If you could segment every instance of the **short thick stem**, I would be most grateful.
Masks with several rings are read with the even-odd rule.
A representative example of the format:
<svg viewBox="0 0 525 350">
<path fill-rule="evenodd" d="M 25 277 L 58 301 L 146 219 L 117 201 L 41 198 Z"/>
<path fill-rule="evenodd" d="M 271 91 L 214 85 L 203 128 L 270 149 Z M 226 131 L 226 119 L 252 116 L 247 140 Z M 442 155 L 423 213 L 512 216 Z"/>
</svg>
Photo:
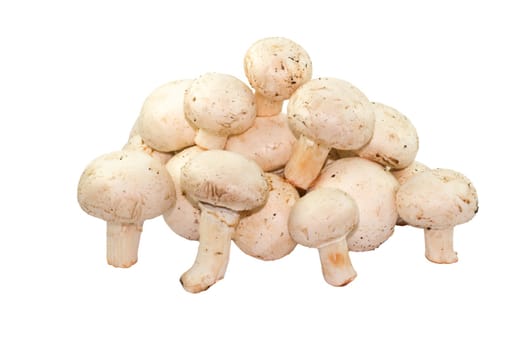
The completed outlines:
<svg viewBox="0 0 525 350">
<path fill-rule="evenodd" d="M 304 189 L 308 189 L 312 183 L 318 176 L 329 153 L 330 148 L 321 144 L 315 142 L 302 135 L 295 144 L 291 157 L 285 167 L 284 173 L 287 180 L 295 186 Z"/>
<path fill-rule="evenodd" d="M 232 237 L 239 222 L 240 215 L 236 212 L 231 210 L 200 203 L 201 214 L 199 221 L 199 246 L 196 259 L 192 267 L 182 275 L 180 281 L 185 290 L 193 293 L 197 293 L 205 290 L 224 277 L 229 259 L 229 255 Z"/>
<path fill-rule="evenodd" d="M 141 233 L 142 231 L 142 223 L 138 224 L 123 224 L 111 223 L 107 222 L 107 263 L 115 267 L 127 268 L 135 264 L 138 258 L 138 251 Z"/>
<path fill-rule="evenodd" d="M 350 260 L 346 238 L 345 236 L 344 238 L 322 247 L 318 249 L 320 257 L 323 275 L 326 282 L 334 286 L 345 286 L 356 278 L 357 274 L 352 265 Z"/>
<path fill-rule="evenodd" d="M 425 255 L 428 260 L 436 263 L 445 264 L 454 263 L 458 261 L 457 253 L 453 250 L 453 228 L 439 230 L 435 229 L 424 229 L 425 241 Z"/>
<path fill-rule="evenodd" d="M 281 113 L 282 109 L 283 101 L 273 100 L 266 97 L 256 91 L 255 95 L 256 107 L 256 115 L 259 117 L 265 117 L 274 116 Z"/>
<path fill-rule="evenodd" d="M 224 149 L 227 140 L 227 136 L 218 135 L 202 129 L 199 129 L 196 133 L 195 139 L 195 143 L 202 148 L 207 149 Z"/>
</svg>

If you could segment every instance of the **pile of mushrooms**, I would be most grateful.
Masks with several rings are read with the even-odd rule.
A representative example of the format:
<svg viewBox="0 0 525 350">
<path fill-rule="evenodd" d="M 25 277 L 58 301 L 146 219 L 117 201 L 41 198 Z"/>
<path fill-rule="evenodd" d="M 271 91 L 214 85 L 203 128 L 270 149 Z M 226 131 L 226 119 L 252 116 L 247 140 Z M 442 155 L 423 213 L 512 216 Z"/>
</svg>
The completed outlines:
<svg viewBox="0 0 525 350">
<path fill-rule="evenodd" d="M 426 258 L 433 263 L 455 263 L 458 259 L 453 247 L 453 231 L 455 226 L 471 220 L 478 210 L 477 193 L 470 180 L 460 173 L 449 169 L 431 169 L 415 160 L 419 145 L 416 129 L 407 117 L 392 107 L 376 102 L 370 102 L 363 92 L 345 80 L 328 77 L 312 78 L 312 63 L 308 54 L 300 45 L 286 38 L 272 37 L 257 41 L 248 49 L 244 58 L 244 69 L 248 84 L 231 75 L 211 72 L 191 80 L 171 81 L 157 88 L 148 96 L 123 148 L 96 158 L 84 169 L 78 185 L 78 202 L 84 211 L 107 222 L 107 261 L 111 266 L 128 268 L 137 262 L 139 243 L 144 221 L 160 216 L 175 233 L 187 239 L 199 241 L 194 264 L 179 278 L 185 290 L 196 293 L 207 289 L 225 276 L 232 241 L 246 254 L 261 260 L 276 260 L 288 255 L 299 245 L 318 249 L 322 273 L 327 283 L 343 287 L 357 276 L 348 253 L 376 249 L 392 235 L 397 224 L 423 228 Z"/>
</svg>

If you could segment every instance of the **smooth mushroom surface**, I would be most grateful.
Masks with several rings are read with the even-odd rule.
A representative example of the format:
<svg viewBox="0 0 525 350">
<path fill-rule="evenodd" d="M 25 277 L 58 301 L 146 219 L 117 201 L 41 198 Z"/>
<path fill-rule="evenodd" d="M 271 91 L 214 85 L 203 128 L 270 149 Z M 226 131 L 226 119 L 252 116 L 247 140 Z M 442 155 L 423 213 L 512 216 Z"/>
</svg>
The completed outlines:
<svg viewBox="0 0 525 350">
<path fill-rule="evenodd" d="M 194 80 L 186 91 L 184 99 L 184 111 L 186 119 L 198 130 L 195 137 L 195 143 L 199 146 L 206 149 L 224 149 L 228 136 L 242 133 L 253 125 L 256 115 L 255 97 L 251 89 L 244 83 L 231 75 L 216 73 L 207 73 Z"/>
<path fill-rule="evenodd" d="M 400 217 L 409 225 L 424 229 L 425 241 L 425 255 L 428 260 L 437 263 L 454 263 L 458 261 L 457 253 L 453 250 L 453 237 L 454 227 L 471 220 L 478 211 L 478 199 L 476 190 L 471 181 L 461 173 L 448 169 L 435 169 L 421 172 L 413 176 L 400 186 L 396 196 L 397 209 Z"/>
<path fill-rule="evenodd" d="M 264 205 L 267 201 L 269 189 L 265 175 L 258 165 L 253 161 L 237 153 L 221 150 L 209 150 L 195 156 L 182 167 L 180 181 L 183 194 L 199 207 L 201 213 L 199 219 L 199 246 L 197 256 L 193 265 L 188 271 L 183 274 L 180 280 L 185 290 L 195 293 L 203 291 L 224 277 L 228 262 L 231 240 L 239 221 L 241 212 L 253 210 Z"/>
<path fill-rule="evenodd" d="M 346 192 L 333 188 L 319 188 L 308 193 L 297 201 L 290 212 L 288 224 L 291 237 L 299 244 L 304 246 L 318 249 L 324 278 L 330 284 L 336 286 L 343 286 L 351 282 L 357 275 L 350 261 L 347 244 L 347 236 L 351 234 L 359 221 L 359 212 L 355 201 Z"/>
<path fill-rule="evenodd" d="M 417 132 L 415 128 L 408 118 L 393 108 L 377 102 L 371 102 L 376 117 L 373 135 L 369 142 L 363 147 L 355 152 L 361 157 L 374 161 L 391 169 L 402 169 L 410 165 L 414 160 L 418 150 L 419 144 Z"/>
<path fill-rule="evenodd" d="M 254 43 L 247 51 L 244 58 L 244 70 L 250 84 L 255 90 L 255 94 L 258 116 L 271 116 L 281 113 L 283 101 L 289 98 L 295 90 L 305 82 L 311 79 L 312 73 L 312 65 L 311 60 L 307 52 L 298 44 L 289 39 L 281 37 L 272 37 L 262 39 Z"/>
<path fill-rule="evenodd" d="M 159 160 L 162 164 L 166 164 L 167 161 L 172 158 L 175 152 L 164 152 L 156 150 L 151 147 L 147 144 L 145 142 L 138 132 L 138 117 L 130 132 L 129 137 L 127 143 L 123 146 L 122 150 L 130 150 L 139 151 L 149 155 Z"/>
<path fill-rule="evenodd" d="M 205 151 L 196 145 L 185 149 L 174 156 L 167 162 L 165 166 L 173 181 L 176 192 L 177 200 L 175 204 L 163 213 L 163 217 L 168 226 L 177 234 L 189 240 L 199 240 L 199 235 L 198 231 L 200 211 L 185 196 L 182 191 L 180 182 L 181 170 L 187 162 L 197 155 Z"/>
<path fill-rule="evenodd" d="M 285 178 L 299 188 L 308 189 L 319 173 L 328 155 L 331 148 L 350 150 L 356 150 L 362 147 L 371 139 L 375 121 L 374 111 L 365 95 L 351 84 L 345 81 L 333 78 L 318 78 L 305 83 L 290 98 L 287 111 L 289 124 L 292 131 L 298 138 L 291 157 L 285 168 Z"/>
<path fill-rule="evenodd" d="M 146 144 L 159 151 L 168 152 L 174 152 L 193 145 L 196 131 L 188 122 L 185 117 L 184 110 L 184 98 L 185 92 L 191 84 L 193 80 L 180 80 L 167 83 L 155 89 L 146 99 L 143 104 L 138 120 L 138 132 Z"/>
<path fill-rule="evenodd" d="M 77 196 L 81 208 L 87 213 L 107 222 L 107 259 L 109 264 L 118 267 L 129 267 L 137 262 L 138 256 L 138 249 L 143 222 L 160 215 L 175 203 L 175 190 L 170 176 L 162 164 L 156 159 L 140 151 L 125 150 L 109 153 L 94 160 L 86 167 L 79 180 Z"/>
<path fill-rule="evenodd" d="M 265 174 L 269 189 L 268 198 L 264 206 L 253 211 L 247 213 L 247 215 L 241 218 L 233 236 L 233 240 L 238 247 L 245 253 L 253 257 L 266 261 L 279 259 L 291 253 L 297 244 L 290 236 L 288 229 L 288 219 L 291 208 L 299 198 L 299 194 L 295 188 L 278 175 L 267 173 Z"/>
<path fill-rule="evenodd" d="M 244 156 L 257 162 L 263 171 L 269 172 L 284 167 L 288 161 L 292 153 L 293 146 L 297 140 L 288 127 L 287 118 L 285 114 L 279 114 L 269 117 L 257 117 L 252 127 L 243 133 L 238 135 L 230 136 L 227 141 L 225 149 L 231 151 L 244 155 Z"/>
<path fill-rule="evenodd" d="M 425 171 L 431 169 L 424 164 L 417 161 L 413 161 L 408 167 L 398 170 L 391 170 L 392 175 L 393 175 L 401 186 L 403 184 L 414 175 L 420 172 Z M 398 216 L 396 225 L 401 226 L 405 226 L 406 222 Z"/>
<path fill-rule="evenodd" d="M 369 251 L 377 248 L 393 234 L 398 215 L 396 209 L 395 197 L 399 184 L 392 174 L 376 163 L 359 157 L 352 157 L 337 160 L 326 166 L 312 186 L 310 191 L 320 188 L 337 188 L 349 194 L 355 201 L 359 210 L 359 223 L 353 234 L 348 236 L 347 240 L 349 251 Z"/>
</svg>

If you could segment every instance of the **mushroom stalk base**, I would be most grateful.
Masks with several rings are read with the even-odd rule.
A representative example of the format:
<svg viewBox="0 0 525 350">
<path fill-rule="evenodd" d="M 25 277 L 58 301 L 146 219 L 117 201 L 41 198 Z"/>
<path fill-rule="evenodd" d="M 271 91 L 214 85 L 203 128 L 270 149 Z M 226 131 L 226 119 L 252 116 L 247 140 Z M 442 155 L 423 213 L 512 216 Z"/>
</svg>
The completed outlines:
<svg viewBox="0 0 525 350">
<path fill-rule="evenodd" d="M 208 150 L 211 149 L 224 149 L 227 141 L 227 136 L 225 136 L 214 134 L 202 129 L 199 129 L 196 134 L 195 139 L 195 143 L 200 147 Z"/>
<path fill-rule="evenodd" d="M 138 258 L 138 251 L 141 233 L 142 231 L 142 224 L 121 224 L 111 223 L 107 222 L 107 263 L 115 267 L 127 268 L 135 264 Z"/>
<path fill-rule="evenodd" d="M 281 113 L 282 109 L 283 101 L 278 101 L 269 99 L 262 94 L 255 92 L 256 110 L 256 115 L 259 117 L 265 117 L 274 116 Z"/>
<path fill-rule="evenodd" d="M 284 173 L 287 180 L 294 185 L 302 189 L 308 189 L 312 183 L 318 176 L 329 154 L 330 148 L 315 142 L 302 135 L 295 144 L 291 157 L 285 167 Z"/>
<path fill-rule="evenodd" d="M 454 263 L 458 261 L 457 253 L 453 250 L 453 229 L 445 229 L 441 230 L 433 229 L 424 229 L 425 241 L 425 255 L 428 260 L 435 263 L 446 264 Z"/>
<path fill-rule="evenodd" d="M 338 241 L 327 245 L 318 249 L 320 257 L 323 275 L 326 282 L 334 286 L 345 286 L 356 278 L 357 274 L 352 265 L 350 260 L 346 238 L 346 237 Z"/>
<path fill-rule="evenodd" d="M 239 214 L 231 210 L 200 203 L 199 205 L 201 212 L 199 223 L 199 246 L 196 259 L 192 267 L 182 275 L 180 281 L 184 289 L 189 292 L 196 293 L 204 291 L 224 277 L 229 259 L 229 255 L 232 237 L 239 222 Z"/>
</svg>

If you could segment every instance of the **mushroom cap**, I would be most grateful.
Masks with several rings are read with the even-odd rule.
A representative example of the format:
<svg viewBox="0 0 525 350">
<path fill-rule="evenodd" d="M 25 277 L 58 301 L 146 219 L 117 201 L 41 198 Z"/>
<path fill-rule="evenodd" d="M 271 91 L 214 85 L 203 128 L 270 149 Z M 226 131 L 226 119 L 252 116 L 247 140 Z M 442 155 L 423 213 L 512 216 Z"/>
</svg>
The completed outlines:
<svg viewBox="0 0 525 350">
<path fill-rule="evenodd" d="M 296 43 L 286 38 L 280 37 L 272 37 L 262 39 L 254 43 L 247 51 L 244 58 L 244 68 L 245 74 L 251 86 L 260 94 L 272 100 L 281 101 L 289 98 L 296 89 L 305 82 L 311 79 L 312 73 L 312 62 L 306 50 Z"/>
<path fill-rule="evenodd" d="M 185 149 L 174 156 L 167 162 L 165 166 L 173 181 L 177 199 L 176 203 L 165 212 L 164 211 L 163 217 L 168 226 L 177 234 L 189 240 L 199 240 L 199 232 L 198 232 L 200 212 L 182 193 L 180 181 L 182 167 L 191 159 L 205 150 L 197 146 L 193 146 Z"/>
<path fill-rule="evenodd" d="M 397 180 L 398 181 L 400 185 L 404 184 L 407 180 L 416 174 L 421 172 L 424 171 L 429 170 L 431 169 L 422 163 L 417 161 L 413 161 L 409 166 L 399 170 L 391 170 L 391 172 Z"/>
<path fill-rule="evenodd" d="M 353 231 L 359 221 L 359 212 L 356 203 L 350 195 L 338 189 L 332 188 L 320 188 L 306 194 L 297 201 L 291 210 L 288 222 L 289 231 L 292 238 L 301 245 L 313 248 L 319 248 L 344 238 Z"/>
<path fill-rule="evenodd" d="M 376 119 L 372 138 L 366 145 L 357 151 L 358 155 L 393 169 L 401 169 L 410 165 L 415 159 L 418 149 L 418 136 L 415 128 L 408 118 L 393 108 L 380 103 L 371 103 Z"/>
<path fill-rule="evenodd" d="M 266 203 L 261 208 L 248 213 L 246 217 L 242 217 L 233 236 L 233 239 L 237 246 L 245 253 L 251 256 L 264 260 L 275 260 L 283 257 L 289 254 L 295 248 L 296 243 L 291 237 L 288 231 L 288 218 L 292 207 L 299 198 L 299 194 L 295 188 L 278 175 L 267 173 L 265 175 L 270 189 Z"/>
<path fill-rule="evenodd" d="M 238 211 L 252 210 L 263 205 L 267 199 L 269 188 L 263 172 L 256 162 L 236 153 L 222 150 L 208 150 L 195 156 L 182 167 L 181 174 L 181 186 L 183 193 L 193 202 L 201 202 Z"/>
<path fill-rule="evenodd" d="M 252 127 L 241 134 L 232 136 L 228 138 L 225 148 L 227 150 L 239 153 L 250 159 L 256 161 L 263 171 L 272 171 L 283 167 L 289 159 L 292 153 L 293 146 L 296 141 L 295 137 L 289 128 L 285 114 L 277 114 L 279 115 L 268 117 L 257 117 Z"/>
<path fill-rule="evenodd" d="M 359 224 L 352 234 L 347 237 L 348 248 L 352 251 L 366 251 L 376 249 L 393 234 L 398 215 L 396 211 L 395 195 L 399 185 L 393 175 L 378 164 L 369 160 L 357 157 L 339 159 L 326 166 L 312 186 L 311 190 L 322 188 L 335 188 L 345 191 L 355 200 L 359 209 Z"/>
<path fill-rule="evenodd" d="M 189 124 L 185 117 L 184 110 L 184 95 L 186 90 L 191 84 L 193 80 L 181 80 L 167 83 L 155 89 L 146 99 L 143 104 L 138 121 L 138 132 L 141 136 L 146 144 L 159 151 L 169 152 L 176 151 L 190 146 L 194 144 L 195 132 L 194 128 Z"/>
<path fill-rule="evenodd" d="M 253 123 L 256 115 L 255 97 L 251 89 L 244 83 L 238 79 L 230 75 L 217 73 L 206 73 L 193 81 L 186 91 L 184 99 L 184 111 L 187 120 L 196 127 L 207 131 L 213 134 L 224 136 L 241 133 L 248 129 Z"/>
<path fill-rule="evenodd" d="M 478 200 L 476 190 L 469 179 L 454 170 L 446 169 L 433 169 L 416 174 L 406 181 L 399 189 L 396 196 L 397 209 L 400 217 L 411 226 L 434 229 L 447 229 L 466 222 L 472 219 L 478 209 Z"/>
<path fill-rule="evenodd" d="M 110 153 L 93 160 L 86 168 L 80 178 L 77 196 L 81 208 L 88 214 L 102 219 L 108 222 L 123 224 L 129 224 L 138 223 L 159 216 L 175 202 L 175 189 L 170 176 L 162 164 L 156 159 L 140 151 L 124 150 Z"/>
<path fill-rule="evenodd" d="M 354 150 L 362 147 L 372 138 L 375 120 L 374 112 L 371 104 L 363 93 L 351 84 L 343 80 L 332 78 L 318 78 L 305 83 L 293 94 L 288 103 L 287 111 L 290 128 L 295 135 L 304 135 L 311 140 L 329 147 L 348 150 Z"/>
</svg>

